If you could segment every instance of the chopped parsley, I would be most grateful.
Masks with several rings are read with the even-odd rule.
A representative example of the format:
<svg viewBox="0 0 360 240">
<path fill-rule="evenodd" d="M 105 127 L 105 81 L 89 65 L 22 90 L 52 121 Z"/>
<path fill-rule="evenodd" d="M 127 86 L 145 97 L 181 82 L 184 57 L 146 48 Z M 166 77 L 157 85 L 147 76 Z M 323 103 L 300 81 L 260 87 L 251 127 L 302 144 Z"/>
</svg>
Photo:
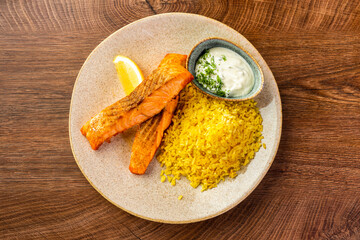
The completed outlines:
<svg viewBox="0 0 360 240">
<path fill-rule="evenodd" d="M 217 68 L 214 57 L 209 52 L 209 50 L 206 50 L 204 54 L 199 58 L 198 62 L 199 66 L 198 71 L 196 71 L 196 80 L 205 88 L 219 96 L 224 97 L 227 95 L 227 92 L 222 89 L 224 84 L 223 83 L 221 77 L 218 75 Z M 226 61 L 226 57 L 222 56 L 222 60 Z"/>
</svg>

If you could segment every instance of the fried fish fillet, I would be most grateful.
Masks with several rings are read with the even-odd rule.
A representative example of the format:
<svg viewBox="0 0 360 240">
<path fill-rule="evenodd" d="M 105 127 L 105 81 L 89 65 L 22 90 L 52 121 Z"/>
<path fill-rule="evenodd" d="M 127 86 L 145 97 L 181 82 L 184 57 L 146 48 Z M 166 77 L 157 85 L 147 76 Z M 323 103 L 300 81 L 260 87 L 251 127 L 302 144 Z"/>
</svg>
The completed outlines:
<svg viewBox="0 0 360 240">
<path fill-rule="evenodd" d="M 186 55 L 174 54 L 167 54 L 158 67 L 143 81 L 140 84 L 132 93 L 104 109 L 90 120 L 81 128 L 81 133 L 89 140 L 92 149 L 97 150 L 104 141 L 109 141 L 111 137 L 125 130 L 143 122 L 157 114 L 166 106 L 168 102 L 176 96 L 194 78 L 191 73 L 184 68 L 186 59 Z"/>
<path fill-rule="evenodd" d="M 164 131 L 168 128 L 171 122 L 172 117 L 177 105 L 179 96 L 174 99 L 172 99 L 160 113 L 140 124 L 139 128 L 136 133 L 134 143 L 133 143 L 131 156 L 129 169 L 132 173 L 142 175 L 140 174 L 144 174 L 149 164 L 152 160 L 157 150 L 160 145 L 163 135 Z"/>
</svg>

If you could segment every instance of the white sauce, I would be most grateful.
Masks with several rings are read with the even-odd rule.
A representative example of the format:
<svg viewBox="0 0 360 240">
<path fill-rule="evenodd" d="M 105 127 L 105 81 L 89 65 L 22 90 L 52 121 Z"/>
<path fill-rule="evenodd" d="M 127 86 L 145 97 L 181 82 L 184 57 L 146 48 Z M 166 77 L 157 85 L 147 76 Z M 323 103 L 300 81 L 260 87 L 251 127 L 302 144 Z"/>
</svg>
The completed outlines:
<svg viewBox="0 0 360 240">
<path fill-rule="evenodd" d="M 243 96 L 249 93 L 252 89 L 254 85 L 254 75 L 249 65 L 244 58 L 235 52 L 229 49 L 220 47 L 217 47 L 210 49 L 206 59 L 210 62 L 211 58 L 214 57 L 214 61 L 216 68 L 213 74 L 210 74 L 210 78 L 216 81 L 218 75 L 219 76 L 223 84 L 221 88 L 226 94 L 226 96 L 234 97 L 238 97 Z M 204 72 L 206 67 L 198 61 L 195 68 L 196 75 L 201 72 Z M 207 86 L 203 86 L 211 91 L 215 90 Z"/>
</svg>

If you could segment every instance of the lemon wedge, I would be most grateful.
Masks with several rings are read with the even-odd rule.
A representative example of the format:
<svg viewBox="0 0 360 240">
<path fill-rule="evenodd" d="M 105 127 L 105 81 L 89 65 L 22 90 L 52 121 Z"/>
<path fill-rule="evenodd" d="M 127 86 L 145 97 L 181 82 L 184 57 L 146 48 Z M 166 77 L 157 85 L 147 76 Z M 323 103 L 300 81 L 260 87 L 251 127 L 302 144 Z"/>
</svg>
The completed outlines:
<svg viewBox="0 0 360 240">
<path fill-rule="evenodd" d="M 142 72 L 136 63 L 127 57 L 119 55 L 117 56 L 116 56 L 113 62 L 114 62 L 117 73 L 121 83 L 125 91 L 126 95 L 128 95 L 143 81 L 144 77 Z"/>
</svg>

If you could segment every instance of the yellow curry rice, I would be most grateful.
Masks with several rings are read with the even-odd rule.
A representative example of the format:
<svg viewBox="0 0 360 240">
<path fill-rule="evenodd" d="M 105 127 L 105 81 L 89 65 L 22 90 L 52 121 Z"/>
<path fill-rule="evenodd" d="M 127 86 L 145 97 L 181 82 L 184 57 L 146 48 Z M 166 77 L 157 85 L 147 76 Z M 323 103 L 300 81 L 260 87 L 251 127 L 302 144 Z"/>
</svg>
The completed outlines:
<svg viewBox="0 0 360 240">
<path fill-rule="evenodd" d="M 254 100 L 250 100 L 239 102 L 231 102 L 215 99 L 207 96 L 190 84 L 180 93 L 180 100 L 176 111 L 172 119 L 173 123 L 165 133 L 158 157 L 157 158 L 164 170 L 161 171 L 161 182 L 168 180 L 173 186 L 180 179 L 181 175 L 187 177 L 194 188 L 201 184 L 203 191 L 217 186 L 217 184 L 228 176 L 232 178 L 236 177 L 238 172 L 242 167 L 247 165 L 261 147 L 262 133 L 262 118 Z"/>
</svg>

